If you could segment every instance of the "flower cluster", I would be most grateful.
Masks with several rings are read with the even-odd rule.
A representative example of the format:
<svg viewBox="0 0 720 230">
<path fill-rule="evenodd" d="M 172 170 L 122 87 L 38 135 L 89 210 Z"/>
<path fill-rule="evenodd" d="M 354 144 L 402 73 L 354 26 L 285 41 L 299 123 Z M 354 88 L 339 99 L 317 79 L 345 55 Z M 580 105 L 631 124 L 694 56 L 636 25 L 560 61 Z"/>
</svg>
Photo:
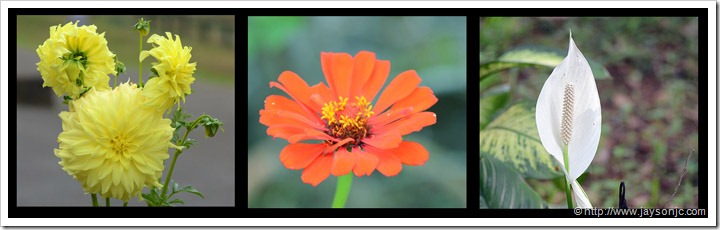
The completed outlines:
<svg viewBox="0 0 720 230">
<path fill-rule="evenodd" d="M 429 159 L 429 153 L 421 144 L 403 140 L 402 136 L 418 131 L 425 127 L 436 123 L 436 113 L 425 111 L 437 102 L 432 90 L 424 86 L 419 86 L 421 79 L 414 70 L 404 71 L 394 78 L 381 94 L 373 107 L 371 103 L 387 80 L 390 69 L 390 61 L 376 59 L 375 54 L 367 51 L 361 51 L 353 57 L 346 53 L 321 53 L 321 61 L 322 69 L 328 84 L 320 83 L 310 86 L 296 74 L 290 71 L 281 73 L 277 82 L 270 82 L 270 87 L 275 87 L 287 93 L 290 97 L 271 95 L 266 98 L 264 109 L 260 111 L 260 122 L 268 127 L 267 134 L 271 136 L 286 139 L 291 143 L 281 151 L 279 159 L 287 169 L 304 169 L 301 178 L 303 182 L 316 186 L 330 175 L 341 176 L 352 172 L 357 176 L 370 175 L 376 169 L 385 176 L 396 176 L 402 169 L 402 165 L 422 165 Z M 319 140 L 321 143 L 301 143 L 307 140 Z"/>
<path fill-rule="evenodd" d="M 151 50 L 140 52 L 140 61 L 151 55 L 159 61 L 151 65 L 156 74 L 144 84 L 141 79 L 138 85 L 127 81 L 113 88 L 109 84 L 109 74 L 116 74 L 116 57 L 108 48 L 104 33 L 98 34 L 94 25 L 79 27 L 77 22 L 50 27 L 50 37 L 36 50 L 41 60 L 37 65 L 46 86 L 51 87 L 58 96 L 67 95 L 69 110 L 60 113 L 63 131 L 58 136 L 59 147 L 54 150 L 55 156 L 61 159 L 59 163 L 65 171 L 80 183 L 86 193 L 97 194 L 104 198 L 115 198 L 126 202 L 133 197 L 140 197 L 144 187 L 155 189 L 162 187 L 164 194 L 167 184 L 158 183 L 164 171 L 164 160 L 169 158 L 168 150 L 172 147 L 177 149 L 175 157 L 188 147 L 185 139 L 174 140 L 178 130 L 183 127 L 189 131 L 200 125 L 206 126 L 213 136 L 223 123 L 205 114 L 191 125 L 180 127 L 176 124 L 185 124 L 184 120 L 171 120 L 163 117 L 166 111 L 191 92 L 190 85 L 194 80 L 193 75 L 197 63 L 190 63 L 190 47 L 183 47 L 179 37 L 152 35 L 147 41 L 156 45 Z M 149 24 L 141 32 L 141 37 L 149 32 Z M 200 193 L 187 185 L 183 190 Z"/>
</svg>

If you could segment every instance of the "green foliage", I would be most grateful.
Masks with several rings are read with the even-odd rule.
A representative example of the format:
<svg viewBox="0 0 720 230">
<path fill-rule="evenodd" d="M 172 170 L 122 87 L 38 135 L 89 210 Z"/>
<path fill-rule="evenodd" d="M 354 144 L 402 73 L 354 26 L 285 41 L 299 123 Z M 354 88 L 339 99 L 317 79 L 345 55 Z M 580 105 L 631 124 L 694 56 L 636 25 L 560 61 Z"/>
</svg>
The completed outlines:
<svg viewBox="0 0 720 230">
<path fill-rule="evenodd" d="M 479 115 L 480 123 L 480 130 L 483 130 L 490 122 L 496 113 L 506 105 L 509 100 L 509 87 L 499 87 L 498 90 L 493 91 L 487 94 L 480 98 Z"/>
<path fill-rule="evenodd" d="M 481 207 L 494 208 L 547 208 L 547 206 L 536 192 L 529 186 L 515 169 L 487 154 L 480 153 L 480 193 Z"/>
<path fill-rule="evenodd" d="M 507 52 L 500 56 L 497 60 L 482 64 L 480 67 L 480 79 L 481 81 L 492 74 L 512 68 L 531 67 L 542 67 L 553 68 L 560 64 L 567 54 L 550 50 L 549 48 L 545 48 L 529 46 L 526 47 L 517 48 L 511 51 Z M 607 69 L 601 64 L 589 58 L 587 58 L 592 70 L 594 76 L 596 80 L 605 79 L 609 79 L 610 75 Z"/>
<path fill-rule="evenodd" d="M 480 151 L 485 152 L 503 162 L 507 162 L 526 177 L 531 178 L 546 179 L 563 176 L 557 169 L 557 163 L 545 149 L 540 141 L 539 136 L 535 122 L 535 113 L 534 108 L 525 103 L 521 103 L 513 106 L 492 121 L 480 133 Z"/>
<path fill-rule="evenodd" d="M 142 194 L 143 198 L 149 206 L 153 207 L 166 206 L 174 206 L 174 204 L 184 204 L 184 201 L 180 199 L 172 199 L 173 196 L 179 193 L 184 192 L 193 194 L 198 196 L 204 199 L 204 195 L 190 185 L 180 188 L 177 182 L 171 181 L 172 186 L 171 187 L 172 189 L 169 195 L 162 194 L 161 189 L 155 187 L 150 189 L 150 193 Z"/>
</svg>

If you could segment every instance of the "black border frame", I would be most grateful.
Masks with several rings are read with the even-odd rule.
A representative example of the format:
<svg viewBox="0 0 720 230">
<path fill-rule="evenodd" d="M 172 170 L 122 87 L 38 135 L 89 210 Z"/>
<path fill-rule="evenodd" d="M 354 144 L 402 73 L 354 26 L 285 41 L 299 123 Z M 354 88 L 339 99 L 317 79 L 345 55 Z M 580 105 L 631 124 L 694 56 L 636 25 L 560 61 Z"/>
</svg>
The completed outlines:
<svg viewBox="0 0 720 230">
<path fill-rule="evenodd" d="M 17 133 L 18 126 L 10 124 L 10 130 L 8 163 L 8 218 L 206 218 L 593 218 L 593 216 L 577 216 L 569 209 L 538 210 L 534 209 L 479 209 L 479 177 L 478 157 L 479 146 L 472 144 L 479 133 L 470 128 L 467 135 L 467 208 L 447 209 L 411 209 L 407 208 L 387 209 L 295 209 L 247 208 L 247 183 L 242 179 L 247 171 L 246 159 L 235 157 L 236 171 L 235 207 L 177 207 L 160 211 L 144 207 L 112 207 L 98 211 L 90 207 L 17 207 L 17 165 L 17 142 L 11 132 Z M 465 16 L 467 21 L 467 37 L 468 117 L 477 117 L 479 112 L 476 108 L 480 100 L 474 96 L 479 90 L 478 85 L 470 83 L 478 80 L 479 56 L 474 54 L 479 50 L 479 17 L 502 16 L 533 17 L 558 15 L 584 17 L 607 16 L 666 16 L 670 17 L 687 16 L 699 18 L 699 76 L 707 76 L 707 38 L 708 8 L 660 8 L 638 9 L 621 8 L 537 9 L 490 8 L 474 9 L 470 8 L 450 9 L 348 9 L 305 9 L 301 11 L 293 11 L 303 16 L 316 16 L 309 13 L 322 12 L 333 12 L 329 16 L 401 15 L 406 16 Z M 145 15 L 149 14 L 176 15 L 235 15 L 236 33 L 236 43 L 246 42 L 247 36 L 247 16 L 268 16 L 277 15 L 283 9 L 259 9 L 187 8 L 165 9 L 156 8 L 136 9 L 109 8 L 101 9 L 37 9 L 9 8 L 8 13 L 8 72 L 11 77 L 17 74 L 16 61 L 10 55 L 17 53 L 17 15 L 92 14 L 115 15 Z M 699 158 L 699 185 L 698 208 L 708 209 L 707 168 L 702 166 L 708 165 L 703 132 L 697 150 Z M 236 67 L 247 66 L 247 55 L 236 55 L 247 48 L 241 45 L 235 48 Z M 9 104 L 9 122 L 17 119 L 17 105 L 11 108 Z M 9 92 L 9 103 L 17 104 L 16 93 Z M 235 81 L 236 90 L 246 86 L 247 82 Z M 700 87 L 699 95 L 708 95 L 707 83 L 704 88 Z M 467 127 L 477 127 L 476 120 L 470 119 Z M 708 118 L 700 114 L 700 124 L 706 124 Z M 17 78 L 9 77 L 9 84 L 16 84 Z M 704 216 L 680 216 L 691 218 L 708 218 Z M 236 70 L 236 76 L 242 76 L 244 72 Z M 247 106 L 247 102 L 242 99 L 240 105 Z M 247 118 L 245 113 L 240 113 L 240 118 Z M 707 108 L 700 106 L 704 115 Z M 236 94 L 236 99 L 242 98 L 242 94 Z M 613 216 L 603 216 L 600 218 L 613 218 Z M 623 216 L 622 218 L 634 218 L 631 216 Z"/>
</svg>

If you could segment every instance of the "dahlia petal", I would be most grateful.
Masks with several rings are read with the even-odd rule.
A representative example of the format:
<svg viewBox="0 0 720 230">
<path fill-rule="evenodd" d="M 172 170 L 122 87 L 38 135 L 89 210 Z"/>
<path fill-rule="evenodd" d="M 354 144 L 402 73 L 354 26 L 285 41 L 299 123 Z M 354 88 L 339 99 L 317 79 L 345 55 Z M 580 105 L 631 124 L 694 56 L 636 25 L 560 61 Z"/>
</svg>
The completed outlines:
<svg viewBox="0 0 720 230">
<path fill-rule="evenodd" d="M 378 163 L 376 167 L 379 172 L 386 176 L 394 176 L 400 173 L 402 169 L 402 164 L 400 159 L 396 155 L 389 151 L 385 150 L 368 147 L 365 152 L 375 155 L 379 159 Z"/>
<path fill-rule="evenodd" d="M 418 166 L 423 165 L 429 158 L 429 154 L 425 147 L 420 144 L 415 142 L 403 141 L 397 149 L 391 150 L 399 159 L 403 164 L 414 166 Z"/>
<path fill-rule="evenodd" d="M 327 178 L 330 174 L 331 169 L 333 162 L 333 157 L 329 156 L 322 156 L 318 157 L 309 165 L 303 170 L 301 178 L 304 183 L 312 184 L 312 186 L 316 186 Z"/>
<path fill-rule="evenodd" d="M 117 185 L 120 183 L 120 179 L 121 181 L 123 175 L 122 170 L 119 165 L 115 164 L 115 165 L 110 166 L 112 170 L 112 185 Z"/>
<path fill-rule="evenodd" d="M 349 97 L 351 85 L 353 68 L 353 57 L 346 53 L 336 53 L 332 59 L 331 68 L 332 76 L 335 87 L 331 89 L 336 92 L 337 96 L 341 96 L 345 98 Z"/>
<path fill-rule="evenodd" d="M 382 133 L 387 132 L 391 132 L 396 133 L 400 135 L 406 135 L 410 133 L 420 131 L 422 128 L 436 123 L 436 117 L 435 113 L 431 112 L 420 112 L 422 113 L 417 113 L 384 126 L 377 125 L 373 127 L 374 132 Z"/>
<path fill-rule="evenodd" d="M 383 133 L 371 136 L 370 138 L 365 138 L 362 142 L 368 145 L 373 146 L 377 148 L 384 149 L 390 149 L 398 147 L 402 140 L 402 136 L 397 133 L 392 132 L 390 133 Z"/>
<path fill-rule="evenodd" d="M 387 79 L 390 72 L 390 67 L 391 65 L 389 61 L 385 60 L 377 60 L 375 63 L 372 75 L 370 77 L 363 88 L 362 94 L 366 97 L 368 101 L 373 101 L 375 97 L 385 83 Z"/>
<path fill-rule="evenodd" d="M 376 59 L 375 54 L 371 52 L 365 51 L 361 51 L 356 54 L 354 58 L 352 78 L 351 87 L 350 97 L 360 96 L 362 92 L 361 92 L 365 84 L 368 80 L 373 72 L 374 67 Z"/>
<path fill-rule="evenodd" d="M 306 167 L 318 157 L 323 151 L 326 146 L 325 144 L 311 144 L 297 143 L 287 145 L 281 152 L 279 157 L 281 161 L 286 168 L 295 170 L 302 169 Z"/>
<path fill-rule="evenodd" d="M 363 151 L 358 148 L 354 148 L 353 151 L 356 157 L 356 164 L 353 171 L 356 176 L 363 176 L 365 175 L 370 176 L 375 169 L 377 165 L 379 160 L 375 155 L 367 153 Z"/>
<path fill-rule="evenodd" d="M 383 92 L 379 98 L 373 110 L 375 114 L 379 114 L 387 109 L 391 105 L 400 100 L 408 96 L 417 88 L 421 81 L 420 77 L 417 74 L 414 70 L 410 70 L 399 74 L 387 87 Z"/>
<path fill-rule="evenodd" d="M 356 157 L 354 152 L 348 152 L 345 148 L 341 148 L 333 154 L 333 162 L 331 170 L 332 175 L 336 176 L 340 176 L 348 174 L 355 167 L 356 161 Z"/>
</svg>

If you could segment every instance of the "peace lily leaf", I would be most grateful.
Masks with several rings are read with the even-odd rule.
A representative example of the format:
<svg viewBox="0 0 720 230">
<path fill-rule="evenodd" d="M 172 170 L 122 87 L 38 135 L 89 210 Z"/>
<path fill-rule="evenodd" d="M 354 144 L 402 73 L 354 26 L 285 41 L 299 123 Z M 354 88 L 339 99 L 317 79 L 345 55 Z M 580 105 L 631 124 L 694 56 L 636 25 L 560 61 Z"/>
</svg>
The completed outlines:
<svg viewBox="0 0 720 230">
<path fill-rule="evenodd" d="M 520 173 L 515 170 L 511 167 L 489 155 L 480 152 L 480 191 L 481 207 L 486 206 L 489 208 L 548 208 L 539 195 L 525 182 Z"/>
<path fill-rule="evenodd" d="M 580 186 L 575 180 L 587 169 L 595 155 L 599 143 L 601 122 L 601 112 L 599 96 L 590 66 L 571 38 L 568 55 L 553 71 L 541 90 L 537 103 L 536 121 L 541 141 L 544 147 L 562 166 L 568 180 L 573 182 L 572 187 L 576 198 L 581 198 L 578 204 L 581 208 L 591 205 Z M 563 155 L 563 148 L 567 144 L 568 165 L 569 170 L 565 171 L 565 163 Z"/>
<path fill-rule="evenodd" d="M 480 151 L 485 152 L 501 161 L 506 162 L 511 166 L 528 178 L 547 179 L 562 176 L 559 170 L 559 165 L 551 157 L 547 152 L 540 141 L 535 123 L 534 110 L 525 103 L 514 105 L 496 118 L 490 123 L 480 132 L 479 141 Z"/>
<path fill-rule="evenodd" d="M 509 99 L 509 86 L 505 85 L 504 87 L 495 87 L 492 91 L 488 91 L 487 94 L 480 98 L 479 116 L 480 122 L 480 130 L 483 130 L 485 126 L 490 123 L 493 117 L 500 109 L 506 105 Z"/>
<path fill-rule="evenodd" d="M 500 75 L 496 74 L 493 74 L 484 79 L 480 81 L 479 86 L 480 84 L 479 91 L 481 95 L 482 96 L 486 91 L 492 87 L 497 85 L 503 83 L 503 80 Z"/>
<path fill-rule="evenodd" d="M 562 61 L 564 57 L 563 54 L 552 50 L 529 46 L 515 49 L 503 54 L 495 61 L 480 65 L 480 79 L 487 77 L 491 74 L 512 68 L 528 66 L 541 66 L 553 68 L 559 65 Z M 611 77 L 608 70 L 601 64 L 591 60 L 590 63 L 591 69 L 595 78 L 599 80 L 612 78 Z"/>
</svg>

